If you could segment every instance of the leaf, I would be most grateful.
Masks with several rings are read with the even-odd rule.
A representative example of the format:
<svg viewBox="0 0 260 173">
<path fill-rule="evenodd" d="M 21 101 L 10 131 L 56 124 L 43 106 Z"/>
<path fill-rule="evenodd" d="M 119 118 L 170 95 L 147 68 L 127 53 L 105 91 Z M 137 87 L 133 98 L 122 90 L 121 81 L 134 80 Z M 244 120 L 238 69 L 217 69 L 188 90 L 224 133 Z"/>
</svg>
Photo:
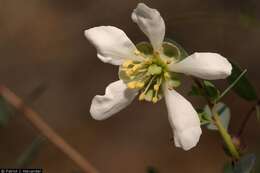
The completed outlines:
<svg viewBox="0 0 260 173">
<path fill-rule="evenodd" d="M 215 108 L 218 113 L 220 117 L 220 119 L 224 128 L 227 129 L 229 125 L 230 119 L 231 117 L 230 110 L 224 103 L 220 102 L 219 103 L 215 105 L 217 106 Z M 207 104 L 204 108 L 204 112 L 210 116 L 211 118 L 212 116 L 212 114 L 210 109 L 208 105 Z M 212 123 L 211 123 L 206 126 L 209 130 L 218 130 L 218 128 Z"/>
<path fill-rule="evenodd" d="M 139 51 L 147 55 L 149 55 L 153 54 L 153 49 L 152 45 L 148 42 L 141 42 L 137 44 L 136 47 Z"/>
<path fill-rule="evenodd" d="M 27 165 L 32 162 L 32 161 L 38 153 L 42 145 L 45 140 L 42 136 L 37 136 L 39 137 L 36 137 L 33 141 L 28 147 L 18 158 L 16 162 L 18 168 L 19 167 L 23 167 Z"/>
<path fill-rule="evenodd" d="M 6 102 L 4 98 L 0 96 L 0 127 L 3 126 L 7 125 L 9 119 L 11 114 L 9 106 Z"/>
<path fill-rule="evenodd" d="M 247 71 L 246 69 L 236 78 L 237 79 L 233 81 L 220 95 L 216 101 L 217 102 L 223 98 L 237 83 L 241 78 L 242 76 L 243 78 L 243 74 L 244 76 Z"/>
<path fill-rule="evenodd" d="M 255 164 L 256 158 L 257 157 L 253 154 L 249 154 L 244 156 L 236 163 L 238 164 L 235 164 L 234 171 L 232 172 L 237 173 L 250 173 L 252 170 Z"/>
<path fill-rule="evenodd" d="M 237 94 L 241 97 L 249 101 L 257 100 L 258 97 L 257 96 L 255 89 L 246 77 L 245 75 L 243 76 L 242 76 L 235 86 L 232 88 L 236 94 Z M 236 80 L 243 71 L 239 66 L 232 62 L 232 74 L 227 78 L 227 82 L 228 80 L 229 84 L 231 84 Z"/>
<path fill-rule="evenodd" d="M 202 125 L 206 125 L 210 124 L 212 120 L 210 116 L 202 109 L 196 109 L 197 112 L 200 119 L 201 126 Z"/>
<path fill-rule="evenodd" d="M 223 173 L 235 173 L 233 171 L 233 167 L 230 163 L 226 163 L 223 168 Z"/>
<path fill-rule="evenodd" d="M 188 95 L 191 96 L 199 96 L 203 94 L 201 93 L 199 88 L 197 86 L 193 85 L 192 86 L 191 91 L 189 91 Z"/>
<path fill-rule="evenodd" d="M 216 100 L 217 100 L 220 95 L 220 91 L 216 88 L 214 84 L 208 81 L 205 80 L 203 81 L 205 92 L 208 98 L 209 96 L 210 100 L 214 102 Z"/>
</svg>

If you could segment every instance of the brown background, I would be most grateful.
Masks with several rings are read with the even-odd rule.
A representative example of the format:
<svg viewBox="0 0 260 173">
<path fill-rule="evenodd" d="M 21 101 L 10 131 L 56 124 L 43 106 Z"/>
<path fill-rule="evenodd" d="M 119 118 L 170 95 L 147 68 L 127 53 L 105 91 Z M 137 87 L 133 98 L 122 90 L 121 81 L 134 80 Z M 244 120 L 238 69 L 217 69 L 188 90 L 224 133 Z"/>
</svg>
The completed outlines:
<svg viewBox="0 0 260 173">
<path fill-rule="evenodd" d="M 130 16 L 138 1 L 132 0 L 79 0 L 75 1 L 63 0 L 0 0 L 0 82 L 7 85 L 21 97 L 25 98 L 39 85 L 44 84 L 47 88 L 43 95 L 36 101 L 31 106 L 41 114 L 43 118 L 71 144 L 85 156 L 103 173 L 144 173 L 147 167 L 151 165 L 155 167 L 162 173 L 174 172 L 179 173 L 216 173 L 221 172 L 222 164 L 227 160 L 220 146 L 221 142 L 217 133 L 205 131 L 198 146 L 189 152 L 185 152 L 170 145 L 171 128 L 168 123 L 166 109 L 163 101 L 155 105 L 143 103 L 136 101 L 129 107 L 106 121 L 99 122 L 92 119 L 89 114 L 89 108 L 92 97 L 96 94 L 102 94 L 109 83 L 117 79 L 117 68 L 111 65 L 100 62 L 96 57 L 96 51 L 83 36 L 84 29 L 100 25 L 111 25 L 121 27 L 135 43 L 146 39 L 141 31 L 131 20 Z M 165 20 L 167 28 L 166 35 L 182 44 L 189 52 L 200 51 L 218 52 L 225 56 L 237 61 L 245 68 L 249 69 L 248 76 L 255 85 L 259 94 L 259 68 L 260 28 L 257 23 L 259 19 L 260 4 L 256 1 L 220 0 L 170 0 L 150 1 L 146 0 L 146 4 L 160 11 Z M 16 159 L 37 134 L 35 130 L 20 116 L 15 116 L 6 127 L 0 129 L 0 167 L 13 167 Z M 69 173 L 79 169 L 50 143 L 46 143 L 38 155 L 29 167 L 43 168 L 48 173 L 60 172 Z M 235 95 L 230 94 L 224 99 L 232 109 L 232 120 L 231 127 L 233 131 L 238 127 L 242 116 L 251 106 Z M 246 132 L 246 140 L 252 151 L 258 148 L 257 140 L 259 132 L 257 121 L 252 117 L 250 126 Z M 243 20 L 243 16 L 255 14 L 256 20 L 248 24 Z M 189 86 L 189 81 L 185 81 L 178 91 L 185 95 Z M 197 99 L 190 98 L 195 106 L 201 102 Z"/>
</svg>

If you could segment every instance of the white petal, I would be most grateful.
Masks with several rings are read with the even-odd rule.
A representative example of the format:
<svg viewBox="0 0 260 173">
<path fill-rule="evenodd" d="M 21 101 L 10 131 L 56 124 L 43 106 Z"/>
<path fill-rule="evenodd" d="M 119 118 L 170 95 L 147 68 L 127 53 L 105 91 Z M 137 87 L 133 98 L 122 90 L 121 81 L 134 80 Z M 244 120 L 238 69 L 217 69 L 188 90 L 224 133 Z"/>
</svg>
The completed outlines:
<svg viewBox="0 0 260 173">
<path fill-rule="evenodd" d="M 154 50 L 157 50 L 161 48 L 163 40 L 164 40 L 165 32 L 165 24 L 163 19 L 160 14 L 156 9 L 152 9 L 142 3 L 139 3 L 132 13 L 132 20 L 136 23 L 137 23 L 140 28 L 146 35 L 149 39 L 151 43 L 153 46 Z"/>
<path fill-rule="evenodd" d="M 175 64 L 173 63 L 169 65 L 169 67 L 170 71 L 182 73 L 189 75 L 195 76 L 200 78 L 210 80 L 223 79 L 227 77 L 231 74 L 232 66 L 227 59 L 220 55 L 221 54 L 213 53 L 194 53 L 183 60 Z"/>
<path fill-rule="evenodd" d="M 134 45 L 124 32 L 120 29 L 112 26 L 100 26 L 98 27 L 91 28 L 89 29 L 84 32 L 86 37 L 96 48 L 98 52 L 98 56 L 103 62 L 108 63 L 115 65 L 121 65 L 124 60 L 126 59 L 141 60 L 133 53 L 136 49 L 135 45 Z"/>
<path fill-rule="evenodd" d="M 174 90 L 169 90 L 166 84 L 164 84 L 164 94 L 168 111 L 169 120 L 171 125 L 173 129 L 175 145 L 184 149 L 184 150 L 188 150 L 194 147 L 198 142 L 202 133 L 200 126 L 200 122 L 199 117 L 197 113 L 194 109 L 190 102 L 188 101 L 178 93 Z"/>
<path fill-rule="evenodd" d="M 128 89 L 126 85 L 122 82 L 124 81 L 119 80 L 109 84 L 106 89 L 105 94 L 106 95 L 97 95 L 93 98 L 92 103 L 90 109 L 90 113 L 93 118 L 97 120 L 103 120 L 108 118 L 112 115 L 120 111 L 131 103 L 134 99 L 138 92 L 137 90 L 132 90 Z"/>
</svg>

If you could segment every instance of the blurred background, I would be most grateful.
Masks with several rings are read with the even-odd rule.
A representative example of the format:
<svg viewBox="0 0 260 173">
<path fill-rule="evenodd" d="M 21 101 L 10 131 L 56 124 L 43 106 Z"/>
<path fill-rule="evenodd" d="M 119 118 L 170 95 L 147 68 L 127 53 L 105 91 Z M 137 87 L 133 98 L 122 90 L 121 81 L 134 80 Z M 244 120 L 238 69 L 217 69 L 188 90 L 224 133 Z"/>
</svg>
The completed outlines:
<svg viewBox="0 0 260 173">
<path fill-rule="evenodd" d="M 221 148 L 221 139 L 217 132 L 209 132 L 205 130 L 197 147 L 188 152 L 179 149 L 170 144 L 171 130 L 167 116 L 164 100 L 155 105 L 136 101 L 127 108 L 106 121 L 95 121 L 90 117 L 89 110 L 92 97 L 97 94 L 103 94 L 106 86 L 111 82 L 117 80 L 117 67 L 102 63 L 96 56 L 96 49 L 84 38 L 83 31 L 88 28 L 101 25 L 111 25 L 116 26 L 124 30 L 134 43 L 148 39 L 131 20 L 131 13 L 139 1 L 133 0 L 79 0 L 75 1 L 65 0 L 0 0 L 0 83 L 9 87 L 23 98 L 27 98 L 35 88 L 42 86 L 46 88 L 39 98 L 29 105 L 41 114 L 42 118 L 83 155 L 102 173 L 145 173 L 148 167 L 154 167 L 161 173 L 168 173 L 172 172 L 181 173 L 219 173 L 227 159 Z M 260 94 L 259 66 L 260 60 L 260 1 L 254 0 L 151 0 L 143 0 L 148 6 L 158 9 L 166 22 L 166 36 L 175 40 L 185 47 L 189 52 L 200 51 L 217 52 L 239 63 L 244 68 L 248 69 L 248 77 Z M 17 159 L 39 134 L 20 114 L 12 117 L 8 124 L 0 128 L 0 167 L 15 167 Z M 72 173 L 79 170 L 75 164 L 49 142 L 45 142 L 30 164 L 25 166 L 32 168 L 43 168 L 44 172 L 53 173 L 57 172 Z M 232 120 L 230 130 L 234 133 L 240 124 L 242 116 L 247 112 L 251 104 L 244 101 L 234 94 L 230 93 L 224 99 L 232 110 Z M 259 124 L 253 116 L 245 133 L 247 144 L 252 151 L 259 149 Z M 190 82 L 187 77 L 178 91 L 185 96 L 190 86 Z M 188 98 L 195 106 L 203 104 L 200 99 L 190 97 Z M 227 86 L 225 82 L 220 82 L 219 86 L 223 89 Z"/>
</svg>

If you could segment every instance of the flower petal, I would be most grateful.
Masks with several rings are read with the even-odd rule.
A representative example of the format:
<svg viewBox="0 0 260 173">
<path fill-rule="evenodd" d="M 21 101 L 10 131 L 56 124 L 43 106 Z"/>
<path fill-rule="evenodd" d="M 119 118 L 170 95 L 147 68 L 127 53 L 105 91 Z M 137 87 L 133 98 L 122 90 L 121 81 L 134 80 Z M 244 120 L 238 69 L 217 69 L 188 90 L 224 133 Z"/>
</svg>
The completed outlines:
<svg viewBox="0 0 260 173">
<path fill-rule="evenodd" d="M 143 3 L 139 3 L 132 13 L 132 17 L 131 15 L 133 21 L 138 24 L 139 28 L 144 32 L 149 39 L 151 43 L 153 46 L 154 50 L 157 50 L 161 48 L 163 40 L 164 40 L 165 32 L 165 24 L 163 18 L 161 17 L 159 12 L 155 9 L 150 8 L 144 4 Z"/>
<path fill-rule="evenodd" d="M 175 64 L 173 63 L 168 66 L 170 70 L 170 71 L 182 73 L 189 75 L 191 75 L 204 79 L 210 80 L 223 79 L 227 77 L 231 74 L 232 66 L 227 59 L 220 55 L 221 54 L 213 53 L 194 53 L 183 60 Z"/>
<path fill-rule="evenodd" d="M 105 92 L 105 95 L 97 95 L 93 98 L 92 103 L 90 109 L 90 113 L 93 118 L 97 120 L 103 120 L 108 118 L 112 115 L 120 111 L 131 103 L 134 99 L 138 92 L 137 90 L 132 90 L 128 89 L 126 85 L 124 84 L 122 80 L 118 80 L 108 85 Z"/>
<path fill-rule="evenodd" d="M 141 60 L 139 56 L 138 58 L 134 53 L 136 49 L 137 50 L 135 46 L 127 36 L 121 29 L 111 26 L 100 26 L 98 27 L 91 28 L 89 29 L 84 32 L 86 37 L 96 48 L 98 52 L 97 56 L 103 61 L 103 62 L 108 63 L 115 65 L 121 65 L 125 59 Z"/>
<path fill-rule="evenodd" d="M 194 109 L 190 102 L 188 101 L 178 93 L 174 90 L 169 90 L 166 83 L 165 85 L 164 83 L 164 94 L 168 111 L 169 120 L 171 125 L 173 129 L 175 145 L 184 149 L 184 150 L 188 150 L 194 147 L 198 142 L 200 138 L 202 132 L 200 126 L 200 122 L 199 117 L 197 113 Z"/>
</svg>

